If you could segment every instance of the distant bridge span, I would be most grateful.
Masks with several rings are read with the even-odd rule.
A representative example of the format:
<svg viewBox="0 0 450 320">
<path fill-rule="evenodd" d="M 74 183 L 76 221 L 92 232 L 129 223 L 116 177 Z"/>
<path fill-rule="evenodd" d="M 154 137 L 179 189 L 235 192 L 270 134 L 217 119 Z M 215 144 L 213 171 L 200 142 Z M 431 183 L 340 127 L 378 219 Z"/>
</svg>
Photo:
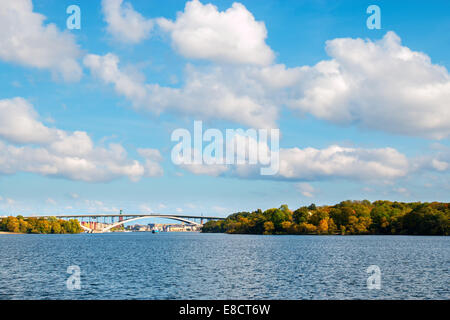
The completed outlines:
<svg viewBox="0 0 450 320">
<path fill-rule="evenodd" d="M 65 215 L 39 216 L 45 218 L 54 217 L 60 219 L 93 219 L 98 221 L 99 219 L 104 218 L 104 220 L 111 218 L 112 223 L 106 227 L 99 231 L 94 232 L 100 232 L 100 233 L 109 231 L 111 229 L 124 224 L 130 222 L 143 219 L 154 218 L 161 218 L 170 219 L 187 223 L 191 225 L 202 226 L 204 220 L 224 220 L 225 218 L 221 217 L 207 216 L 185 215 L 161 214 L 73 214 L 69 215 Z M 91 233 L 95 231 L 94 230 L 87 227 L 80 223 L 81 227 L 87 232 Z M 114 218 L 123 218 L 115 223 Z M 190 219 L 199 219 L 200 223 L 196 222 Z"/>
</svg>

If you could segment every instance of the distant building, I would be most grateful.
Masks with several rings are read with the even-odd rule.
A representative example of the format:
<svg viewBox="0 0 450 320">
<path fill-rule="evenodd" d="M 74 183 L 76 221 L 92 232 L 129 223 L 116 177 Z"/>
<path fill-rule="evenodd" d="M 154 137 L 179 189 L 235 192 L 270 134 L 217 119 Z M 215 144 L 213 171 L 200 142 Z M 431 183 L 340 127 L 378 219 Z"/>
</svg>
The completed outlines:
<svg viewBox="0 0 450 320">
<path fill-rule="evenodd" d="M 146 225 L 134 224 L 136 225 L 130 225 L 126 227 L 126 230 L 138 232 L 150 232 L 154 231 L 163 232 L 197 232 L 201 230 L 201 227 L 197 226 L 188 225 L 182 224 L 162 224 L 150 223 Z"/>
</svg>

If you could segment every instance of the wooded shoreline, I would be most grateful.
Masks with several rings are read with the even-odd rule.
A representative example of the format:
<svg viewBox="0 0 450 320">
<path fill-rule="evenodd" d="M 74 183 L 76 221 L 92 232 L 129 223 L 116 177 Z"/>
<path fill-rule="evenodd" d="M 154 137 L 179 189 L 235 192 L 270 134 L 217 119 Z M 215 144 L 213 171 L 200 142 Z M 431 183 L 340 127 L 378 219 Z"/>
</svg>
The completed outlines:
<svg viewBox="0 0 450 320">
<path fill-rule="evenodd" d="M 449 203 L 442 203 L 438 202 L 426 203 L 417 202 L 411 203 L 385 201 L 380 200 L 372 203 L 368 200 L 356 201 L 347 200 L 332 206 L 322 206 L 318 207 L 313 204 L 299 208 L 294 211 L 290 210 L 287 205 L 283 205 L 278 208 L 267 209 L 264 213 L 261 209 L 251 212 L 240 212 L 232 214 L 222 221 L 208 221 L 202 228 L 203 233 L 256 234 L 263 234 L 270 235 L 274 234 L 321 235 L 429 235 L 450 235 L 450 208 Z"/>
<path fill-rule="evenodd" d="M 25 234 L 29 233 L 38 234 L 63 234 L 70 233 L 70 234 L 82 232 L 82 229 L 78 221 L 74 219 L 66 220 L 59 219 L 52 217 L 48 218 L 38 217 L 30 217 L 26 218 L 20 215 L 16 217 L 10 216 L 0 219 L 0 231 L 16 234 Z"/>
</svg>

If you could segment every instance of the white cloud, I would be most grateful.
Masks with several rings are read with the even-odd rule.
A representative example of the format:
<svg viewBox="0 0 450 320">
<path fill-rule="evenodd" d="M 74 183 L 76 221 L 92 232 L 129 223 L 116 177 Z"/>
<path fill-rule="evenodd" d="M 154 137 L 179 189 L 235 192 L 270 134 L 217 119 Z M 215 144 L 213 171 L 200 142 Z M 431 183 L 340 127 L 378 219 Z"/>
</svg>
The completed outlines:
<svg viewBox="0 0 450 320">
<path fill-rule="evenodd" d="M 127 2 L 123 3 L 123 0 L 102 0 L 102 10 L 105 17 L 105 21 L 107 22 L 107 31 L 117 40 L 127 43 L 138 43 L 149 37 L 154 24 L 152 19 L 146 19 L 139 13 L 134 10 L 131 4 Z"/>
<path fill-rule="evenodd" d="M 126 176 L 132 180 L 136 181 L 145 174 L 145 168 L 137 160 L 128 160 L 125 151 L 122 146 L 115 144 L 110 144 L 108 148 L 101 147 L 97 147 L 90 153 L 81 157 L 79 156 L 66 156 L 50 150 L 46 148 L 25 146 L 18 147 L 0 142 L 0 173 L 7 174 L 13 174 L 20 171 L 25 172 L 35 173 L 48 176 L 62 177 L 73 180 L 79 180 L 91 182 L 105 181 L 109 181 L 122 176 Z"/>
<path fill-rule="evenodd" d="M 215 67 L 207 70 L 201 70 L 189 65 L 186 70 L 187 77 L 185 86 L 178 88 L 162 87 L 156 84 L 145 84 L 141 79 L 133 78 L 118 68 L 119 58 L 110 53 L 103 56 L 93 55 L 87 55 L 84 60 L 84 64 L 89 68 L 94 75 L 106 83 L 113 84 L 116 92 L 131 101 L 135 109 L 159 113 L 165 110 L 172 111 L 187 115 L 200 117 L 204 119 L 221 119 L 259 128 L 273 128 L 278 115 L 275 102 L 265 98 L 269 91 L 263 86 L 258 84 L 252 79 L 246 75 L 247 71 L 236 68 Z"/>
<path fill-rule="evenodd" d="M 142 148 L 137 150 L 140 155 L 144 158 L 145 158 L 145 165 L 144 163 L 145 171 L 145 175 L 149 177 L 163 176 L 163 170 L 161 166 L 160 167 L 160 162 L 162 162 L 163 158 L 160 153 L 159 150 L 155 149 L 149 149 L 151 148 L 143 149 Z"/>
<path fill-rule="evenodd" d="M 159 165 L 161 158 L 157 151 L 150 149 L 141 149 L 142 156 L 146 160 L 144 165 L 138 161 L 128 159 L 126 150 L 119 144 L 111 143 L 106 147 L 96 146 L 86 132 L 76 131 L 72 133 L 57 129 L 47 127 L 38 120 L 38 114 L 28 102 L 22 98 L 0 100 L 0 137 L 13 144 L 6 143 L 0 140 L 0 173 L 11 174 L 18 172 L 29 172 L 38 174 L 92 182 L 107 181 L 124 176 L 135 182 L 143 176 L 153 176 L 162 174 L 162 169 Z M 13 145 L 18 143 L 23 145 Z"/>
<path fill-rule="evenodd" d="M 265 99 L 264 89 L 245 77 L 245 71 L 222 67 L 215 67 L 211 69 L 202 70 L 192 66 L 187 66 L 185 84 L 182 88 L 172 88 L 153 85 L 148 85 L 148 104 L 155 108 L 173 110 L 183 114 L 200 117 L 204 119 L 220 119 L 258 128 L 274 128 L 278 115 L 277 107 L 274 102 Z"/>
<path fill-rule="evenodd" d="M 76 59 L 80 56 L 80 51 L 72 35 L 67 32 L 62 32 L 58 30 L 55 24 L 44 24 L 45 16 L 38 13 L 33 12 L 33 6 L 31 0 L 15 0 L 13 1 L 2 1 L 0 8 L 0 59 L 5 61 L 42 69 L 50 69 L 55 77 L 61 75 L 64 80 L 69 81 L 74 81 L 79 80 L 82 74 L 82 70 Z"/>
<path fill-rule="evenodd" d="M 316 191 L 314 187 L 308 183 L 299 183 L 295 185 L 297 186 L 296 187 L 303 196 L 308 197 L 310 198 L 314 196 L 314 192 Z"/>
<path fill-rule="evenodd" d="M 143 104 L 147 98 L 147 93 L 145 85 L 138 79 L 132 77 L 119 69 L 119 59 L 116 55 L 109 53 L 103 56 L 91 54 L 86 55 L 83 61 L 85 66 L 89 68 L 92 74 L 108 84 L 114 84 L 117 93 L 133 101 L 136 106 Z"/>
<path fill-rule="evenodd" d="M 247 156 L 245 163 L 240 165 L 204 164 L 183 164 L 181 160 L 181 167 L 195 174 L 217 176 L 226 174 L 251 179 L 259 178 L 301 181 L 314 181 L 324 179 L 345 179 L 367 181 L 389 182 L 391 180 L 403 177 L 410 171 L 409 161 L 403 154 L 392 148 L 385 148 L 371 149 L 344 147 L 333 145 L 324 149 L 308 148 L 281 148 L 279 152 L 279 170 L 277 174 L 270 176 L 260 176 L 260 165 L 249 165 Z M 266 142 L 258 142 L 250 137 L 245 137 L 248 141 L 249 151 L 256 153 L 269 154 L 270 149 Z M 236 135 L 233 139 L 243 139 L 244 136 Z M 303 189 L 307 192 L 311 195 L 313 190 Z M 269 156 L 265 159 L 258 159 L 264 162 L 269 160 Z M 262 167 L 268 167 L 268 163 Z M 199 151 L 193 149 L 194 153 Z M 306 188 L 307 184 L 302 186 Z"/>
<path fill-rule="evenodd" d="M 43 123 L 38 120 L 38 116 L 31 104 L 28 103 L 25 99 L 18 97 L 19 98 L 0 100 L 0 137 L 16 143 L 47 143 L 53 140 L 57 134 L 56 130 L 46 127 Z"/>
<path fill-rule="evenodd" d="M 439 144 L 431 145 L 431 149 L 423 155 L 416 157 L 413 164 L 416 171 L 425 171 L 423 170 L 435 171 L 443 173 L 450 170 L 450 147 L 443 145 Z"/>
<path fill-rule="evenodd" d="M 401 194 L 408 196 L 410 195 L 409 191 L 407 191 L 409 190 L 403 187 L 397 187 L 399 188 L 394 188 L 394 191 Z"/>
<path fill-rule="evenodd" d="M 225 165 L 203 164 L 181 164 L 180 166 L 185 169 L 194 174 L 199 175 L 219 176 L 230 169 Z"/>
<path fill-rule="evenodd" d="M 163 159 L 162 155 L 160 154 L 159 150 L 155 149 L 145 148 L 139 148 L 137 150 L 140 155 L 149 160 L 151 160 L 157 162 L 161 162 Z"/>
<path fill-rule="evenodd" d="M 358 39 L 335 39 L 327 42 L 327 51 L 333 59 L 322 61 L 312 67 L 287 68 L 283 65 L 227 67 L 220 66 L 198 67 L 187 65 L 184 85 L 178 88 L 164 87 L 154 84 L 147 84 L 138 77 L 133 77 L 119 69 L 119 58 L 111 53 L 104 56 L 90 55 L 83 60 L 92 73 L 107 83 L 113 84 L 117 93 L 127 98 L 137 110 L 151 111 L 158 114 L 166 110 L 205 119 L 220 119 L 258 128 L 275 128 L 281 105 L 286 105 L 302 113 L 309 113 L 320 119 L 343 125 L 353 125 L 393 133 L 419 136 L 437 139 L 446 138 L 450 133 L 450 76 L 445 68 L 431 63 L 429 57 L 401 45 L 398 37 L 392 32 L 388 32 L 383 39 L 375 42 Z"/>
<path fill-rule="evenodd" d="M 178 154 L 175 159 L 171 159 L 176 163 L 180 163 L 180 167 L 194 174 L 199 175 L 219 176 L 229 170 L 229 166 L 222 164 L 215 164 L 193 163 L 184 163 L 182 155 Z M 196 149 L 192 149 L 191 152 L 194 157 L 198 157 L 202 158 L 203 157 L 200 153 L 200 151 Z"/>
<path fill-rule="evenodd" d="M 379 41 L 345 38 L 340 38 L 327 41 L 326 50 L 331 59 L 322 61 L 313 66 L 302 66 L 289 68 L 281 64 L 273 64 L 274 53 L 265 43 L 267 32 L 263 23 L 256 21 L 252 14 L 241 4 L 235 3 L 228 10 L 221 12 L 215 6 L 194 0 L 187 3 L 183 12 L 179 13 L 174 21 L 162 18 L 156 20 L 161 28 L 170 33 L 174 48 L 186 57 L 211 60 L 220 64 L 211 66 L 187 66 L 184 84 L 179 87 L 164 87 L 154 83 L 149 85 L 139 77 L 133 76 L 119 69 L 119 58 L 111 53 L 104 56 L 88 55 L 83 61 L 92 73 L 106 83 L 113 84 L 117 93 L 129 99 L 135 109 L 154 112 L 173 111 L 189 116 L 230 121 L 257 128 L 275 128 L 281 106 L 287 106 L 303 114 L 310 114 L 318 118 L 342 125 L 354 125 L 396 134 L 419 136 L 434 139 L 444 139 L 450 135 L 450 77 L 446 68 L 432 63 L 429 56 L 402 45 L 399 37 L 393 32 L 389 32 Z M 435 161 L 435 168 L 444 168 L 445 164 Z M 115 8 L 120 7 L 121 1 L 115 0 Z M 232 63 L 225 66 L 221 62 Z"/>
<path fill-rule="evenodd" d="M 445 171 L 450 167 L 449 162 L 445 161 L 443 161 L 436 159 L 432 159 L 432 160 L 431 164 L 433 168 L 439 171 Z"/>
<path fill-rule="evenodd" d="M 368 149 L 343 147 L 334 145 L 324 149 L 307 148 L 303 149 L 298 148 L 280 149 L 280 166 L 279 177 L 296 180 L 316 180 L 326 178 L 341 178 L 359 180 L 377 180 L 381 181 L 399 178 L 404 176 L 408 173 L 409 167 L 409 163 L 407 158 L 396 150 L 391 148 Z"/>
<path fill-rule="evenodd" d="M 433 64 L 426 54 L 414 51 L 402 45 L 399 37 L 393 32 L 388 32 L 381 40 L 373 42 L 368 40 L 344 38 L 327 41 L 326 50 L 333 60 L 321 61 L 313 67 L 300 70 L 298 85 L 294 87 L 297 97 L 287 102 L 289 106 L 299 111 L 310 113 L 318 118 L 341 124 L 355 124 L 359 126 L 399 134 L 414 135 L 437 139 L 446 138 L 450 133 L 450 75 L 444 67 Z"/>
<path fill-rule="evenodd" d="M 46 203 L 52 205 L 56 205 L 57 203 L 54 199 L 50 198 L 49 197 L 46 201 Z"/>
<path fill-rule="evenodd" d="M 222 62 L 244 64 L 267 65 L 273 61 L 275 55 L 265 41 L 268 33 L 263 22 L 256 21 L 253 15 L 241 4 L 236 2 L 225 11 L 220 12 L 217 7 L 211 4 L 204 5 L 196 0 L 186 2 L 184 12 L 178 12 L 175 22 L 164 18 L 157 19 L 159 26 L 165 31 L 169 32 L 171 36 L 173 47 L 184 56 L 190 58 L 204 59 Z"/>
</svg>

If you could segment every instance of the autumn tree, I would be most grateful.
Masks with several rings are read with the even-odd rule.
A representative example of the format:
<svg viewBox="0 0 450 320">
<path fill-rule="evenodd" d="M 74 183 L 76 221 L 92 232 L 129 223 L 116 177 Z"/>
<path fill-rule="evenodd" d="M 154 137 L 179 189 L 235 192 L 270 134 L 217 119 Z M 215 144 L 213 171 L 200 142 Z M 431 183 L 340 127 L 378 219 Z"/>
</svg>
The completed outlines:
<svg viewBox="0 0 450 320">
<path fill-rule="evenodd" d="M 268 221 L 264 223 L 264 234 L 268 235 L 272 234 L 272 233 L 275 228 L 274 223 L 270 221 Z"/>
</svg>

